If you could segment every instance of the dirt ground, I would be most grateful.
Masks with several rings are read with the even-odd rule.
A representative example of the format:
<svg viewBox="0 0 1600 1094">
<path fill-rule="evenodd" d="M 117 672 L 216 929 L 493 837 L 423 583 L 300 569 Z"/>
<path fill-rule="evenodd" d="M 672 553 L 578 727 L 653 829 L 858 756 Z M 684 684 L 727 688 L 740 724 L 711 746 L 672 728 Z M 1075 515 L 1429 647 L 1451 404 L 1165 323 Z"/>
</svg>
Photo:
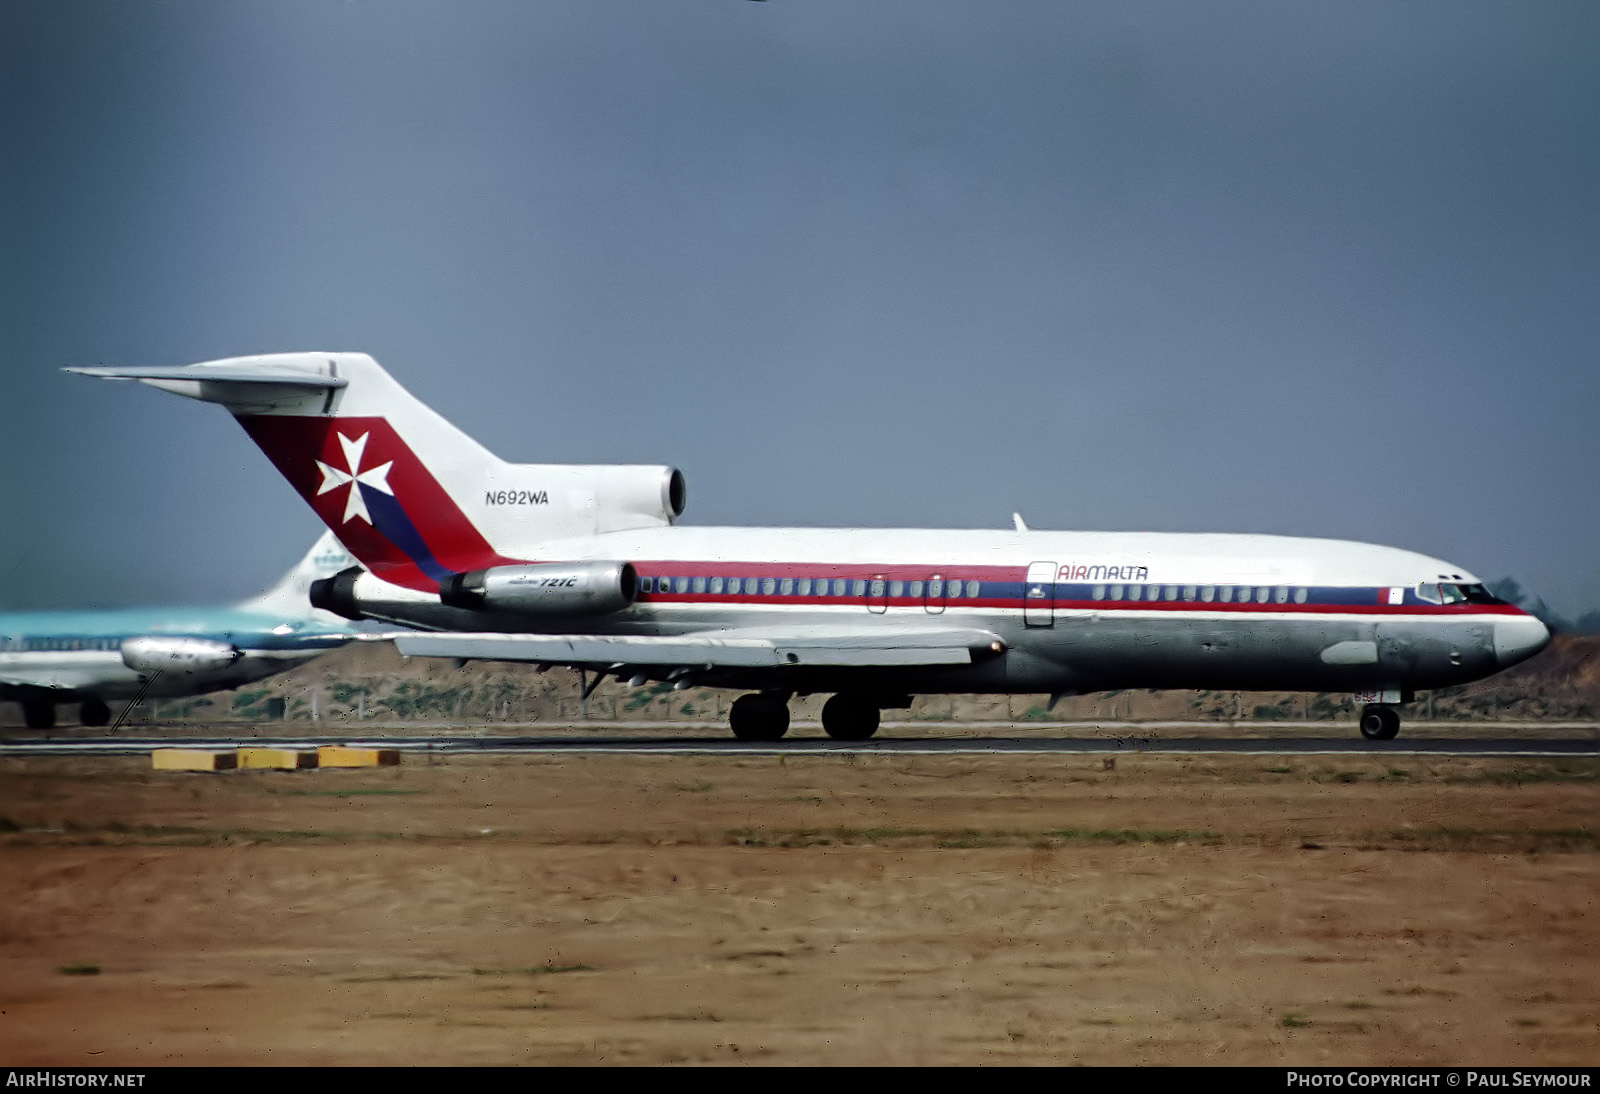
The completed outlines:
<svg viewBox="0 0 1600 1094">
<path fill-rule="evenodd" d="M 1437 757 L 877 756 L 873 755 L 464 757 L 376 770 L 159 774 L 137 759 L 0 759 L 0 1065 L 728 1064 L 883 1065 L 1019 1064 L 1592 1065 L 1600 1061 L 1600 863 L 1595 759 L 1489 760 Z"/>
</svg>

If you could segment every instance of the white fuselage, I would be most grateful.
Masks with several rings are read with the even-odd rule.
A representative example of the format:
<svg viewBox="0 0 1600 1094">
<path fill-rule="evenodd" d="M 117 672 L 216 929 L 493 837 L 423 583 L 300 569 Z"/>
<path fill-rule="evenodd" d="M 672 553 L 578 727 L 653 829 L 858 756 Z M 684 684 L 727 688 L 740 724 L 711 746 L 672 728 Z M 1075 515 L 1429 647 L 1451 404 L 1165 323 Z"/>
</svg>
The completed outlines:
<svg viewBox="0 0 1600 1094">
<path fill-rule="evenodd" d="M 974 627 L 992 631 L 1005 645 L 1004 655 L 957 667 L 874 670 L 873 688 L 914 692 L 1083 691 L 1127 687 L 1220 687 L 1402 692 L 1478 679 L 1538 650 L 1547 636 L 1541 624 L 1507 604 L 1431 602 L 1418 591 L 1441 584 L 1479 586 L 1478 578 L 1453 565 L 1412 552 L 1354 542 L 1255 535 L 1009 531 L 669 527 L 551 541 L 505 552 L 531 561 L 618 560 L 633 564 L 642 588 L 632 607 L 599 618 L 540 618 L 446 607 L 435 597 L 363 576 L 355 586 L 364 610 L 375 616 L 441 630 L 658 635 Z M 757 673 L 732 669 L 702 676 L 725 686 L 839 690 L 862 686 L 859 671 L 818 669 Z"/>
</svg>

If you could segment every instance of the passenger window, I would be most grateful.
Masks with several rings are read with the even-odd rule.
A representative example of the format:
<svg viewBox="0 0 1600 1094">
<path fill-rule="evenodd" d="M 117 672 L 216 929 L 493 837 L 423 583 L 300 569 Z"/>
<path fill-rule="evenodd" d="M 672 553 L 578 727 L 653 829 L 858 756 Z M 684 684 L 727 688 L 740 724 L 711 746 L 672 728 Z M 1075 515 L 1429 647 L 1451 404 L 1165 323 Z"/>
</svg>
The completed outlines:
<svg viewBox="0 0 1600 1094">
<path fill-rule="evenodd" d="M 966 582 L 966 596 L 969 598 L 977 598 L 980 594 L 980 582 L 975 580 Z"/>
<path fill-rule="evenodd" d="M 871 581 L 870 590 L 870 595 L 874 597 L 881 597 L 884 593 L 884 581 L 881 579 L 875 579 Z"/>
<path fill-rule="evenodd" d="M 1267 603 L 1270 593 L 1270 587 L 1257 587 L 1255 599 L 1259 603 Z"/>
<path fill-rule="evenodd" d="M 952 598 L 959 598 L 962 594 L 962 582 L 955 580 L 951 580 L 948 586 L 948 595 Z"/>
<path fill-rule="evenodd" d="M 1124 587 L 1120 585 L 1115 585 L 1110 587 L 1109 594 L 1110 599 L 1114 601 L 1120 601 L 1123 599 Z"/>
<path fill-rule="evenodd" d="M 1275 592 L 1274 598 L 1277 603 L 1287 603 L 1289 598 L 1289 589 L 1286 587 L 1278 587 Z"/>
<path fill-rule="evenodd" d="M 780 595 L 788 596 L 793 595 L 794 589 L 794 580 L 791 578 L 784 578 L 780 584 Z"/>
<path fill-rule="evenodd" d="M 720 594 L 723 590 L 723 578 L 719 577 L 711 577 L 709 583 L 709 592 L 713 594 Z"/>
<path fill-rule="evenodd" d="M 1245 603 L 1251 600 L 1253 592 L 1252 587 L 1242 587 L 1238 590 L 1237 597 L 1238 602 Z"/>
<path fill-rule="evenodd" d="M 903 593 L 904 583 L 901 581 L 891 581 L 889 587 L 889 596 L 893 598 L 901 597 Z"/>
<path fill-rule="evenodd" d="M 1127 590 L 1127 599 L 1136 602 L 1141 600 L 1143 593 L 1143 587 L 1136 585 L 1130 585 Z"/>
<path fill-rule="evenodd" d="M 1101 600 L 1105 599 L 1107 588 L 1104 584 L 1092 586 L 1091 594 L 1093 600 Z"/>
<path fill-rule="evenodd" d="M 1196 586 L 1191 585 L 1184 588 L 1183 599 L 1187 601 L 1195 601 L 1198 591 Z"/>
<path fill-rule="evenodd" d="M 702 576 L 698 576 L 693 578 L 691 587 L 693 592 L 698 594 L 706 592 L 706 578 Z"/>
<path fill-rule="evenodd" d="M 1294 599 L 1296 603 L 1306 603 L 1308 598 L 1308 589 L 1301 587 L 1295 590 L 1294 595 Z"/>
<path fill-rule="evenodd" d="M 762 579 L 761 586 L 761 591 L 763 595 L 773 595 L 776 591 L 776 579 L 770 578 Z"/>
<path fill-rule="evenodd" d="M 1233 601 L 1234 589 L 1230 586 L 1224 586 L 1219 588 L 1219 600 L 1224 603 L 1230 603 Z"/>
<path fill-rule="evenodd" d="M 866 592 L 866 581 L 862 579 L 857 579 L 852 582 L 853 595 L 858 597 L 865 596 Z"/>
<path fill-rule="evenodd" d="M 943 580 L 937 578 L 930 580 L 928 587 L 928 594 L 930 598 L 939 598 L 943 596 Z"/>
<path fill-rule="evenodd" d="M 808 577 L 802 577 L 799 581 L 795 582 L 794 591 L 797 596 L 811 596 L 811 579 Z"/>
<path fill-rule="evenodd" d="M 920 581 L 914 581 L 909 584 L 908 595 L 914 598 L 922 596 L 923 590 L 923 583 Z"/>
<path fill-rule="evenodd" d="M 1201 587 L 1201 600 L 1208 603 L 1213 601 L 1216 591 L 1215 587 L 1209 586 Z"/>
<path fill-rule="evenodd" d="M 691 580 L 687 577 L 678 577 L 676 580 L 676 591 L 679 593 L 688 593 Z"/>
<path fill-rule="evenodd" d="M 643 594 L 652 592 L 653 579 L 650 577 L 644 577 L 640 579 L 640 590 Z"/>
<path fill-rule="evenodd" d="M 736 577 L 728 579 L 727 587 L 730 594 L 737 595 L 742 592 L 742 580 Z"/>
<path fill-rule="evenodd" d="M 1164 599 L 1168 601 L 1174 601 L 1178 599 L 1178 587 L 1174 586 L 1165 586 L 1165 592 Z"/>
<path fill-rule="evenodd" d="M 833 579 L 832 592 L 834 596 L 842 596 L 846 595 L 847 584 L 846 579 Z"/>
</svg>

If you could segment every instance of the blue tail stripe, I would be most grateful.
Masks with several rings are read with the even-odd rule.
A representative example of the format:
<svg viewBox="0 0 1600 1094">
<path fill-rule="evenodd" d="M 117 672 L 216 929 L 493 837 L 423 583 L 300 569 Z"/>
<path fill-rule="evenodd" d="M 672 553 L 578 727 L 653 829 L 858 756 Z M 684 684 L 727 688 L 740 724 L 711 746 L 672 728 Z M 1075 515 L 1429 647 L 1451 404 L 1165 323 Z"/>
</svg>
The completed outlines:
<svg viewBox="0 0 1600 1094">
<path fill-rule="evenodd" d="M 440 582 L 454 573 L 438 562 L 432 555 L 414 524 L 395 497 L 365 484 L 359 484 L 366 506 L 373 517 L 375 529 L 414 562 L 425 575 Z"/>
</svg>

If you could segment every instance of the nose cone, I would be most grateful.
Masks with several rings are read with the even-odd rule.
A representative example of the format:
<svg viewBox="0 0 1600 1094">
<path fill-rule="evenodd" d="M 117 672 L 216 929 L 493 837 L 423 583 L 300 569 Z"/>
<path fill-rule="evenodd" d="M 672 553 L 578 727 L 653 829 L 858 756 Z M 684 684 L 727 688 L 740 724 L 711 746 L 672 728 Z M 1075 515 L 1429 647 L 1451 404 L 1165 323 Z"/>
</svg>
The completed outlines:
<svg viewBox="0 0 1600 1094">
<path fill-rule="evenodd" d="M 1496 620 L 1494 627 L 1494 645 L 1496 657 L 1501 668 L 1508 667 L 1530 658 L 1544 648 L 1550 641 L 1550 633 L 1543 623 L 1530 614 Z"/>
</svg>

